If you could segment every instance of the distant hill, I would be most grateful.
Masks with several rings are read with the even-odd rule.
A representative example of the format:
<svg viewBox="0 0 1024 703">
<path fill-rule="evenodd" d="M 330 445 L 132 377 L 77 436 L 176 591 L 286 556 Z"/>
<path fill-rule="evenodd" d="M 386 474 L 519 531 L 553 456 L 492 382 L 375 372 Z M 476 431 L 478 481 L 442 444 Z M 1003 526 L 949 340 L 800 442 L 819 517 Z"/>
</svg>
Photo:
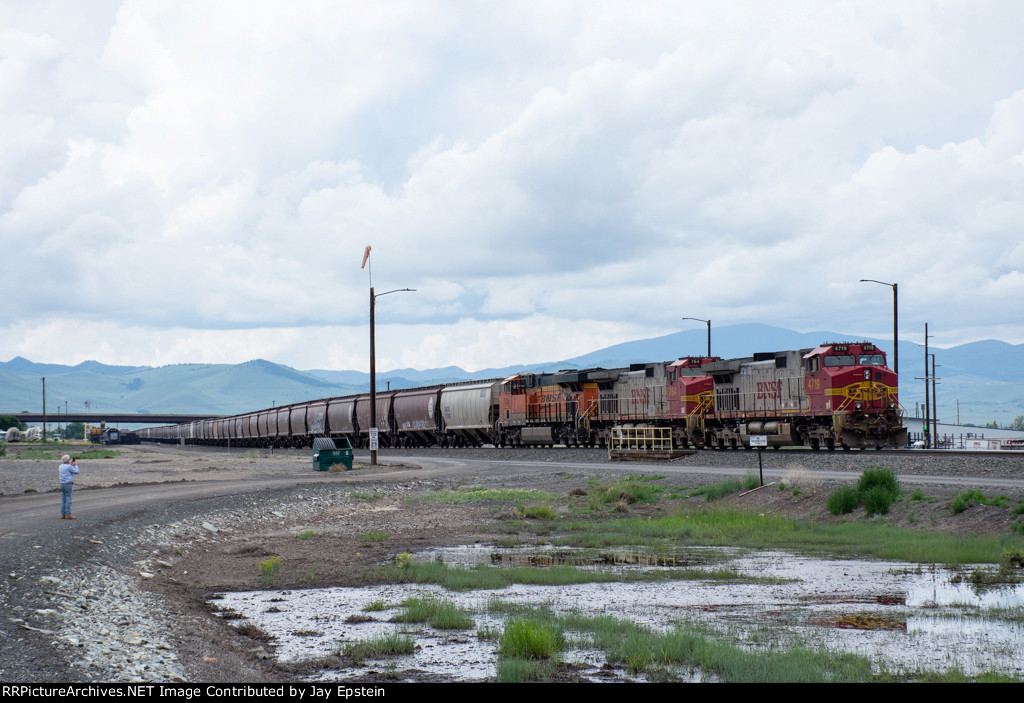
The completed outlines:
<svg viewBox="0 0 1024 703">
<path fill-rule="evenodd" d="M 233 414 L 306 400 L 368 392 L 369 374 L 361 371 L 314 370 L 302 371 L 261 359 L 238 364 L 183 364 L 160 367 L 109 366 L 90 360 L 74 366 L 37 363 L 18 357 L 0 364 L 0 413 L 41 409 L 41 376 L 47 377 L 47 407 L 55 409 L 67 400 L 71 409 L 82 410 L 86 399 L 96 411 Z M 1024 346 L 989 340 L 946 349 L 929 349 L 936 354 L 940 419 L 951 422 L 957 421 L 957 400 L 961 422 L 1008 424 L 1024 413 Z M 453 366 L 427 370 L 401 369 L 377 374 L 378 390 L 403 388 L 509 376 L 515 373 L 598 367 L 615 368 L 650 361 L 661 361 L 706 353 L 706 328 L 699 328 L 655 338 L 622 343 L 565 360 L 483 369 L 472 373 Z M 758 324 L 712 327 L 712 353 L 726 358 L 749 356 L 756 352 L 808 348 L 832 341 L 863 341 L 859 337 L 826 331 L 804 333 Z M 924 362 L 924 349 L 913 341 L 900 339 L 900 400 L 911 416 L 924 397 Z M 892 339 L 868 339 L 889 353 Z"/>
</svg>

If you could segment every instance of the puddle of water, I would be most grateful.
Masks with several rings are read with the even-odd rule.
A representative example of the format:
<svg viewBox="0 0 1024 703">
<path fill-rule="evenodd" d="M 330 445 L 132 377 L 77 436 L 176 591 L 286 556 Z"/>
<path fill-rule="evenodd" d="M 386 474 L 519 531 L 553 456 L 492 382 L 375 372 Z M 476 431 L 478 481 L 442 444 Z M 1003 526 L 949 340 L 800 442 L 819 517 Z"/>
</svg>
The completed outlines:
<svg viewBox="0 0 1024 703">
<path fill-rule="evenodd" d="M 285 662 L 312 659 L 330 654 L 341 642 L 352 642 L 394 633 L 399 627 L 416 637 L 416 652 L 372 664 L 395 671 L 418 669 L 462 681 L 492 679 L 496 673 L 496 642 L 478 637 L 478 631 L 501 631 L 504 617 L 486 613 L 491 599 L 548 606 L 557 612 L 609 615 L 665 630 L 678 622 L 702 623 L 724 631 L 739 644 L 757 647 L 797 641 L 834 650 L 861 654 L 891 670 L 946 670 L 957 666 L 969 675 L 990 669 L 1024 677 L 1024 624 L 985 616 L 981 608 L 1024 609 L 1024 585 L 975 592 L 969 584 L 951 583 L 949 570 L 890 562 L 818 559 L 789 553 L 697 548 L 673 556 L 687 564 L 712 564 L 752 576 L 769 576 L 788 581 L 773 584 L 708 581 L 584 584 L 557 587 L 513 585 L 505 589 L 456 593 L 434 586 L 401 585 L 224 594 L 217 606 L 235 611 L 274 638 L 276 655 Z M 365 613 L 364 608 L 377 601 L 396 605 L 412 595 L 436 594 L 474 613 L 475 630 L 441 631 L 422 625 L 398 625 L 388 622 L 401 608 Z M 415 554 L 416 562 L 441 558 L 450 565 L 468 566 L 481 563 L 594 563 L 597 552 L 585 550 L 503 550 L 493 547 L 470 546 Z M 596 676 L 605 663 L 603 653 L 581 648 L 564 654 L 563 659 L 589 667 Z M 624 566 L 594 568 L 638 569 L 661 568 L 657 560 L 638 558 Z M 323 678 L 344 678 L 349 671 L 329 671 Z"/>
</svg>

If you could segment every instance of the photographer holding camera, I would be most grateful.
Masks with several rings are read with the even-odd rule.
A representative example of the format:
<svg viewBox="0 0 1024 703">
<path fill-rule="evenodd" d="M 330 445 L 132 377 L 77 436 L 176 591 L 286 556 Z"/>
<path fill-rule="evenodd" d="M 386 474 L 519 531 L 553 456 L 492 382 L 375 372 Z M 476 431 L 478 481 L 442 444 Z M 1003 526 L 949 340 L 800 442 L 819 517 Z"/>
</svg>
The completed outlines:
<svg viewBox="0 0 1024 703">
<path fill-rule="evenodd" d="M 77 465 L 77 459 L 65 454 L 62 458 L 59 468 L 60 489 L 62 494 L 61 513 L 61 519 L 76 519 L 71 513 L 73 482 L 74 474 L 78 474 L 80 471 Z"/>
</svg>

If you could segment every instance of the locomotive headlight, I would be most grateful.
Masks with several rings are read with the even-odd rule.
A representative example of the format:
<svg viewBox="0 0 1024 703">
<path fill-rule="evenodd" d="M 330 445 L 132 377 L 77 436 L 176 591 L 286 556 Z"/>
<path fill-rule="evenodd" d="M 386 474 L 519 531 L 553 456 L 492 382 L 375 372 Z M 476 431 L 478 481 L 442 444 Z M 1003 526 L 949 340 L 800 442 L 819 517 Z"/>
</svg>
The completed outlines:
<svg viewBox="0 0 1024 703">
<path fill-rule="evenodd" d="M 866 369 L 863 371 L 865 381 L 870 379 L 870 370 Z"/>
<path fill-rule="evenodd" d="M 855 408 L 859 410 L 862 406 L 861 403 L 856 403 L 855 406 Z"/>
</svg>

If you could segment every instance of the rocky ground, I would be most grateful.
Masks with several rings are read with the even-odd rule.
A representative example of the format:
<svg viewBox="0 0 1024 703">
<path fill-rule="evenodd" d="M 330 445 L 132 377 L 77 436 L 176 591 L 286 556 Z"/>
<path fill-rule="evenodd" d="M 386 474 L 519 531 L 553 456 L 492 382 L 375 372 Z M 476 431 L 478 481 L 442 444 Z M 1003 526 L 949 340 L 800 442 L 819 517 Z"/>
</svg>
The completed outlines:
<svg viewBox="0 0 1024 703">
<path fill-rule="evenodd" d="M 76 488 L 76 506 L 93 491 L 127 490 L 128 485 L 161 483 L 170 486 L 238 486 L 234 492 L 147 503 L 145 508 L 97 511 L 76 521 L 56 520 L 58 499 L 55 462 L 7 457 L 0 460 L 0 511 L 28 502 L 35 492 L 48 492 L 54 519 L 36 529 L 29 523 L 0 530 L 2 619 L 0 626 L 0 681 L 270 681 L 291 679 L 301 673 L 276 666 L 260 633 L 231 627 L 210 612 L 209 597 L 217 591 L 260 588 L 260 562 L 280 556 L 282 567 L 273 584 L 277 589 L 364 584 L 369 568 L 424 547 L 490 541 L 511 514 L 509 505 L 453 505 L 406 500 L 410 496 L 461 486 L 534 488 L 560 495 L 614 472 L 666 475 L 657 484 L 691 486 L 721 481 L 713 466 L 757 469 L 755 452 L 706 452 L 662 465 L 614 465 L 598 450 L 480 450 L 436 451 L 420 462 L 382 452 L 381 465 L 350 472 L 312 475 L 309 452 L 189 451 L 143 447 L 122 449 L 118 458 L 85 460 Z M 951 497 L 967 488 L 982 487 L 986 494 L 1024 498 L 1024 456 L 1011 461 L 976 456 L 874 455 L 870 452 L 793 454 L 767 452 L 762 461 L 774 485 L 724 499 L 727 504 L 752 510 L 781 512 L 826 522 L 840 520 L 825 509 L 825 497 L 838 483 L 853 481 L 862 469 L 882 464 L 896 469 L 907 493 L 919 484 L 933 501 L 902 501 L 882 520 L 904 526 L 957 533 L 1010 532 L 1012 520 L 1007 509 L 976 505 L 955 517 L 948 508 Z M 958 476 L 966 484 L 939 486 L 929 478 L 937 474 Z M 264 489 L 246 490 L 258 478 L 284 481 Z M 713 467 L 706 473 L 673 473 L 665 468 Z M 692 498 L 687 505 L 699 509 L 704 499 Z M 861 508 L 851 519 L 866 519 Z"/>
</svg>

